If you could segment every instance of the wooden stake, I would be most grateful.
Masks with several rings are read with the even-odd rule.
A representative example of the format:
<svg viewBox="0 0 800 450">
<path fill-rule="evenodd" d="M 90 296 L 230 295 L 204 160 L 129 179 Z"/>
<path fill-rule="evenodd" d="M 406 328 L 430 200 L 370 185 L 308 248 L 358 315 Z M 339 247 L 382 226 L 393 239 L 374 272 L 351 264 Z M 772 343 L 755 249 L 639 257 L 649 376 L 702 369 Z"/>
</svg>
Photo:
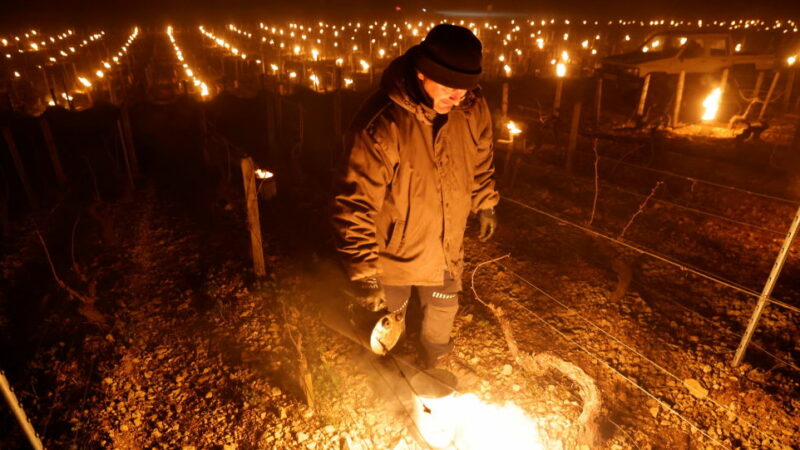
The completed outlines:
<svg viewBox="0 0 800 450">
<path fill-rule="evenodd" d="M 16 396 L 12 390 L 8 381 L 4 373 L 0 370 L 0 391 L 13 415 L 22 429 L 29 443 L 34 450 L 41 450 L 44 448 L 41 441 L 27 417 Z"/>
<path fill-rule="evenodd" d="M 769 300 L 775 284 L 779 276 L 795 236 L 800 222 L 800 207 L 797 212 L 777 257 L 751 318 L 745 333 L 737 349 L 732 365 L 736 368 L 742 361 L 745 353 L 755 331 L 764 308 Z"/>
<path fill-rule="evenodd" d="M 566 168 L 568 172 L 572 173 L 574 168 L 574 154 L 576 149 L 582 103 L 578 102 L 573 106 L 573 111 L 568 145 L 566 159 Z"/>
<path fill-rule="evenodd" d="M 43 116 L 38 121 L 49 154 L 56 179 L 59 185 L 63 187 L 68 182 L 62 167 L 57 147 L 48 122 Z"/>
<path fill-rule="evenodd" d="M 563 82 L 564 84 L 563 78 L 558 77 L 557 82 L 555 96 L 554 101 L 553 114 L 558 117 L 561 104 L 562 93 L 563 89 Z"/>
<path fill-rule="evenodd" d="M 720 86 L 721 93 L 720 94 L 720 105 L 722 104 L 726 90 L 727 85 L 729 76 L 730 69 L 726 67 L 723 71 Z"/>
<path fill-rule="evenodd" d="M 680 112 L 682 104 L 682 100 L 685 82 L 685 77 L 686 73 L 685 70 L 681 70 L 679 74 L 677 87 L 676 98 L 673 115 L 672 122 L 672 128 L 679 126 L 680 122 Z"/>
<path fill-rule="evenodd" d="M 508 117 L 508 112 L 509 90 L 508 82 L 504 82 L 502 86 L 502 102 L 501 106 L 502 116 L 502 121 L 505 121 Z"/>
<path fill-rule="evenodd" d="M 770 86 L 758 117 L 758 121 L 762 121 L 765 115 L 773 94 L 775 90 L 779 80 L 780 76 L 780 72 L 776 70 L 775 72 Z"/>
<path fill-rule="evenodd" d="M 23 185 L 25 191 L 30 205 L 32 209 L 38 209 L 38 201 L 35 193 L 31 185 L 21 157 L 15 143 L 11 129 L 3 127 L 2 132 L 8 149 L 10 153 L 20 180 Z"/>
<path fill-rule="evenodd" d="M 649 72 L 645 77 L 644 82 L 641 93 L 639 103 L 637 109 L 637 117 L 644 117 L 644 111 L 646 103 L 646 99 L 648 94 L 650 81 L 651 81 L 651 75 Z"/>
<path fill-rule="evenodd" d="M 753 93 L 753 98 L 757 99 L 760 98 L 760 93 L 762 84 L 764 79 L 765 73 L 764 71 L 759 71 L 757 77 L 754 88 Z"/>
<path fill-rule="evenodd" d="M 600 125 L 602 109 L 602 98 L 603 84 L 603 80 L 602 76 L 598 76 L 596 81 L 595 96 L 595 130 L 598 130 Z"/>
<path fill-rule="evenodd" d="M 62 76 L 61 78 L 64 91 L 70 112 L 74 110 L 74 106 L 72 98 L 69 93 L 67 84 L 66 79 L 66 70 L 62 65 Z"/>
<path fill-rule="evenodd" d="M 52 90 L 50 84 L 49 78 L 46 71 L 45 66 L 42 66 L 42 73 L 45 84 L 45 89 L 49 94 Z M 53 98 L 53 102 L 55 103 L 55 98 Z"/>
<path fill-rule="evenodd" d="M 251 240 L 251 249 L 255 275 L 260 278 L 266 276 L 266 270 L 262 242 L 260 221 L 258 205 L 254 163 L 251 157 L 246 157 L 241 159 L 241 167 L 244 185 L 245 201 L 247 210 L 248 224 Z"/>
</svg>

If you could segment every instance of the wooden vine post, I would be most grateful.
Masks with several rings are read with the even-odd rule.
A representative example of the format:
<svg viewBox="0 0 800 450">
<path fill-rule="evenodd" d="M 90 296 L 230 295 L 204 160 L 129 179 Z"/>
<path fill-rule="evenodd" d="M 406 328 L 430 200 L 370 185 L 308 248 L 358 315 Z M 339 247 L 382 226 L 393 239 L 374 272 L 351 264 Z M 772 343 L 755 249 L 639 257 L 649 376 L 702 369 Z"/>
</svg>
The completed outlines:
<svg viewBox="0 0 800 450">
<path fill-rule="evenodd" d="M 33 210 L 38 208 L 38 199 L 34 190 L 31 184 L 21 156 L 14 140 L 12 132 L 10 128 L 3 127 L 2 132 L 6 145 L 10 154 L 20 180 L 26 193 L 29 204 Z"/>
<path fill-rule="evenodd" d="M 38 121 L 48 152 L 56 179 L 60 187 L 66 186 L 67 180 L 59 155 L 53 134 L 48 122 L 44 117 L 40 117 Z"/>
<path fill-rule="evenodd" d="M 645 112 L 646 100 L 648 95 L 651 78 L 651 74 L 649 73 L 645 76 L 644 80 L 639 101 L 636 112 L 637 117 L 640 118 L 644 117 Z"/>
<path fill-rule="evenodd" d="M 577 144 L 580 121 L 581 111 L 582 106 L 581 102 L 575 102 L 572 115 L 569 138 L 566 156 L 566 168 L 569 173 L 574 173 L 574 157 Z"/>
<path fill-rule="evenodd" d="M 758 116 L 758 122 L 763 121 L 772 98 L 780 78 L 780 71 L 776 70 L 774 73 L 773 78 L 765 98 L 764 102 L 762 103 L 762 107 Z"/>
<path fill-rule="evenodd" d="M 680 114 L 683 98 L 685 84 L 686 70 L 681 70 L 678 77 L 678 81 L 676 94 L 676 98 L 674 106 L 672 121 L 672 127 L 674 128 L 679 126 L 680 122 Z"/>
<path fill-rule="evenodd" d="M 554 100 L 553 111 L 553 115 L 557 117 L 560 113 L 564 81 L 563 77 L 558 77 L 556 81 L 556 88 Z"/>
<path fill-rule="evenodd" d="M 258 196 L 256 184 L 255 166 L 252 158 L 248 156 L 241 159 L 241 167 L 244 186 L 245 201 L 247 212 L 248 228 L 250 232 L 252 258 L 254 267 L 254 272 L 257 277 L 261 278 L 266 276 L 266 269 L 262 243 L 261 229 L 258 205 Z"/>
<path fill-rule="evenodd" d="M 602 112 L 602 104 L 603 82 L 603 76 L 598 76 L 596 81 L 595 92 L 595 98 L 594 96 L 595 104 L 595 130 L 599 130 L 601 120 Z"/>
</svg>

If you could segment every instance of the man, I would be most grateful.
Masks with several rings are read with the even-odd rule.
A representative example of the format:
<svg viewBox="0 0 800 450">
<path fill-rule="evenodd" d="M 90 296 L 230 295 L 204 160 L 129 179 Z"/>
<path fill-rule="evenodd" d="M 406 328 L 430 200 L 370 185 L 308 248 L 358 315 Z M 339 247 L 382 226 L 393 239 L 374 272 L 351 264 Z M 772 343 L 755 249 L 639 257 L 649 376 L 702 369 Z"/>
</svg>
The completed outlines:
<svg viewBox="0 0 800 450">
<path fill-rule="evenodd" d="M 452 350 L 451 334 L 462 283 L 463 261 L 463 237 L 470 212 L 477 214 L 480 222 L 480 240 L 486 240 L 494 233 L 497 224 L 494 208 L 499 199 L 493 180 L 492 126 L 490 112 L 478 86 L 481 69 L 482 45 L 467 28 L 443 24 L 431 29 L 424 41 L 393 61 L 383 73 L 380 88 L 362 107 L 355 119 L 348 137 L 345 172 L 342 176 L 335 199 L 333 218 L 338 240 L 337 246 L 353 284 L 352 293 L 361 305 L 373 311 L 384 309 L 403 314 L 413 289 L 417 290 L 423 313 L 421 332 L 422 363 L 429 368 L 437 367 Z"/>
</svg>

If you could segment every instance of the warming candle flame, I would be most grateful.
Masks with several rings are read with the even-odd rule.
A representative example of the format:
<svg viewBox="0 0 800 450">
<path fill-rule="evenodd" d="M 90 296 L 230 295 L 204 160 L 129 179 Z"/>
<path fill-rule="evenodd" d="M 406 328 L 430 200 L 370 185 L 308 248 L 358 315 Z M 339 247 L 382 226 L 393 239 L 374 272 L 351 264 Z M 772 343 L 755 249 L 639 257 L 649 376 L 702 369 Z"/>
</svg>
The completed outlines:
<svg viewBox="0 0 800 450">
<path fill-rule="evenodd" d="M 567 68 L 565 64 L 560 62 L 556 64 L 556 73 L 557 77 L 561 78 L 565 77 L 567 72 Z"/>
<path fill-rule="evenodd" d="M 258 169 L 256 169 L 255 172 L 257 178 L 262 179 L 269 179 L 273 177 L 275 175 L 271 172 L 266 170 Z"/>
<path fill-rule="evenodd" d="M 702 104 L 704 108 L 704 111 L 702 117 L 702 121 L 709 121 L 714 120 L 717 114 L 719 107 L 721 99 L 721 88 L 718 87 L 713 90 L 705 99 Z"/>
<path fill-rule="evenodd" d="M 510 135 L 513 136 L 520 134 L 522 131 L 513 121 L 509 121 L 507 125 L 506 126 L 508 130 Z"/>
</svg>

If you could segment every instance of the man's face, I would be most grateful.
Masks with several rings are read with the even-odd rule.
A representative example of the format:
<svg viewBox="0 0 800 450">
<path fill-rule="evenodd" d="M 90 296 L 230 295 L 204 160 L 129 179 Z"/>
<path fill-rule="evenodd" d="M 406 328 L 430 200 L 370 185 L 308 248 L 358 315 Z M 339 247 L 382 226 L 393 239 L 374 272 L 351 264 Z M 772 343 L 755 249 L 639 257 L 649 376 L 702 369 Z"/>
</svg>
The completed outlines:
<svg viewBox="0 0 800 450">
<path fill-rule="evenodd" d="M 417 72 L 418 77 L 422 82 L 423 88 L 432 101 L 434 110 L 440 114 L 446 114 L 450 112 L 452 108 L 459 105 L 466 95 L 467 90 L 463 89 L 458 89 L 447 87 L 432 80 L 426 77 L 422 73 Z"/>
</svg>

